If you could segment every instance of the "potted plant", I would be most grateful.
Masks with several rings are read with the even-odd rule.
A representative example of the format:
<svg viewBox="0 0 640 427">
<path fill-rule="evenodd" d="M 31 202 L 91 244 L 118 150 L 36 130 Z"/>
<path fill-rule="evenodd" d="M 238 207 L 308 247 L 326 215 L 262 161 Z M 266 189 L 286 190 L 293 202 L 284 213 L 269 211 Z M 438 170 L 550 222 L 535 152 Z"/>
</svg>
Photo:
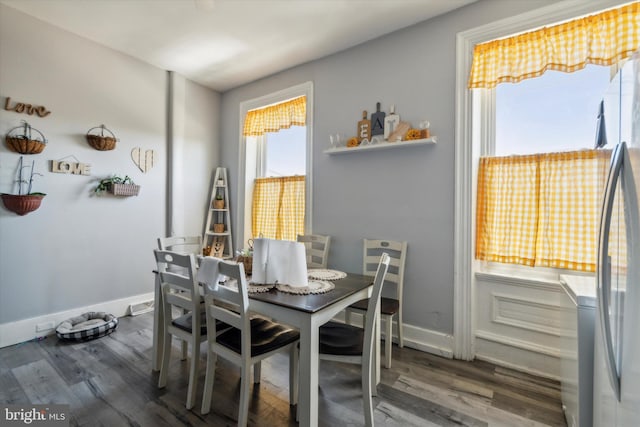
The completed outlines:
<svg viewBox="0 0 640 427">
<path fill-rule="evenodd" d="M 34 175 L 42 176 L 42 174 L 36 173 L 34 171 L 34 166 L 35 162 L 33 161 L 30 169 L 29 179 L 27 180 L 23 178 L 23 169 L 29 166 L 23 166 L 23 157 L 21 156 L 19 161 L 18 174 L 18 194 L 8 194 L 4 193 L 0 194 L 4 205 L 7 209 L 21 216 L 22 216 L 39 208 L 42 200 L 46 193 L 32 192 L 32 187 Z M 27 188 L 26 192 L 23 192 L 23 184 L 27 184 Z"/>
<path fill-rule="evenodd" d="M 122 177 L 115 175 L 100 180 L 94 191 L 98 195 L 104 194 L 105 191 L 118 196 L 137 196 L 141 187 L 135 184 L 129 176 Z"/>
<path fill-rule="evenodd" d="M 225 205 L 224 199 L 222 194 L 217 194 L 214 201 L 214 208 L 217 209 L 224 209 Z"/>
</svg>

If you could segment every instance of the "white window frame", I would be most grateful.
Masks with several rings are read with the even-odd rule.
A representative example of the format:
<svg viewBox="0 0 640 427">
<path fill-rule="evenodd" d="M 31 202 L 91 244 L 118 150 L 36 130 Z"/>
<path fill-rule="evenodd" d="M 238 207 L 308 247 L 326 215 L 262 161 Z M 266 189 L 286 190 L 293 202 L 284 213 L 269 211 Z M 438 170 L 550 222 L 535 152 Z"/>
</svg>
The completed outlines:
<svg viewBox="0 0 640 427">
<path fill-rule="evenodd" d="M 476 44 L 507 36 L 624 4 L 629 1 L 601 0 L 594 0 L 587 2 L 580 0 L 567 0 L 462 32 L 456 35 L 456 72 L 455 149 L 454 268 L 454 357 L 465 360 L 472 360 L 475 354 L 474 343 L 474 321 L 475 317 L 474 296 L 474 271 L 475 203 L 477 164 L 481 152 L 492 153 L 495 136 L 495 91 L 481 89 L 469 90 L 467 86 L 473 55 L 473 49 Z"/>
<path fill-rule="evenodd" d="M 241 102 L 240 106 L 239 141 L 240 147 L 239 154 L 238 177 L 239 187 L 238 192 L 239 208 L 236 217 L 237 228 L 240 239 L 237 247 L 242 248 L 246 245 L 247 240 L 251 237 L 251 207 L 254 181 L 256 177 L 261 177 L 264 166 L 264 148 L 266 137 L 262 136 L 255 138 L 246 138 L 242 134 L 245 117 L 248 111 L 278 103 L 301 96 L 306 96 L 306 153 L 305 168 L 306 172 L 305 183 L 305 233 L 312 233 L 312 177 L 313 143 L 312 139 L 313 133 L 313 82 L 310 81 L 256 98 Z"/>
</svg>

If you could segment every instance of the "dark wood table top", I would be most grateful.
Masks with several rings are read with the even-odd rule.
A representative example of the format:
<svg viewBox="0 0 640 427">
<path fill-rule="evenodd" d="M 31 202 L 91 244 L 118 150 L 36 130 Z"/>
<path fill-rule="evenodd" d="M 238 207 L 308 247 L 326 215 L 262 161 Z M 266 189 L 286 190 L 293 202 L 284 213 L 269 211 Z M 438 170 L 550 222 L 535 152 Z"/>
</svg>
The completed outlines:
<svg viewBox="0 0 640 427">
<path fill-rule="evenodd" d="M 321 294 L 300 295 L 283 292 L 276 289 L 272 289 L 268 292 L 256 293 L 248 293 L 249 299 L 266 302 L 301 311 L 311 313 L 317 312 L 328 306 L 349 296 L 373 284 L 373 278 L 359 274 L 347 273 L 347 277 L 337 280 L 329 281 L 335 284 L 335 288 L 328 292 Z"/>
</svg>

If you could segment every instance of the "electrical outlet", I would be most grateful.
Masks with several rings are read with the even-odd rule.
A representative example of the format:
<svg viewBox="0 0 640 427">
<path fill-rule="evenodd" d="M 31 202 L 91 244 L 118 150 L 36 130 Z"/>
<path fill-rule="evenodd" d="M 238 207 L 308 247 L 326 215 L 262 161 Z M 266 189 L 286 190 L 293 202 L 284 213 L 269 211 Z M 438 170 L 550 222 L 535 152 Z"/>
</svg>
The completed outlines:
<svg viewBox="0 0 640 427">
<path fill-rule="evenodd" d="M 36 332 L 40 332 L 47 331 L 53 329 L 54 329 L 55 325 L 54 322 L 50 321 L 48 322 L 44 322 L 36 325 Z"/>
</svg>

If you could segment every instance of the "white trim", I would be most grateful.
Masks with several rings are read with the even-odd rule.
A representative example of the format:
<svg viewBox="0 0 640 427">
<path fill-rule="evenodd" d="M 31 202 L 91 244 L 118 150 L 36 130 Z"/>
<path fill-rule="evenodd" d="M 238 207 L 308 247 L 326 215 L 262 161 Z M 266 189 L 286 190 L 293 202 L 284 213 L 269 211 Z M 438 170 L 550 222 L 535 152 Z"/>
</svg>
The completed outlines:
<svg viewBox="0 0 640 427">
<path fill-rule="evenodd" d="M 473 222 L 474 215 L 472 170 L 473 164 L 472 94 L 467 88 L 467 82 L 472 60 L 472 51 L 475 44 L 594 12 L 627 3 L 629 1 L 601 0 L 594 0 L 587 2 L 583 0 L 566 0 L 535 10 L 462 32 L 456 35 L 456 61 L 455 164 L 454 263 L 454 354 L 456 358 L 471 360 L 474 356 L 473 315 L 474 311 L 473 296 Z"/>
<path fill-rule="evenodd" d="M 571 313 L 572 309 L 555 304 L 550 304 L 546 301 L 532 298 L 526 298 L 494 292 L 492 292 L 492 302 L 491 321 L 503 325 L 515 328 L 523 329 L 560 338 L 572 338 L 571 330 L 566 329 L 557 324 L 563 318 L 560 316 L 555 320 L 551 314 Z M 526 307 L 543 312 L 547 312 L 550 316 L 546 318 L 540 315 L 537 322 L 527 319 L 524 315 Z M 521 311 L 513 311 L 503 310 L 503 304 L 511 304 L 521 306 Z M 556 325 L 552 324 L 556 320 Z"/>
<path fill-rule="evenodd" d="M 500 283 L 520 287 L 531 288 L 539 290 L 561 293 L 564 292 L 561 284 L 559 281 L 545 280 L 537 278 L 532 278 L 518 277 L 513 275 L 481 272 L 475 272 L 474 277 L 478 280 L 484 281 L 490 283 Z"/>
<path fill-rule="evenodd" d="M 129 306 L 141 303 L 145 301 L 154 300 L 154 292 L 143 294 L 99 303 L 92 305 L 26 319 L 16 321 L 8 323 L 0 324 L 0 348 L 12 345 L 53 334 L 55 333 L 55 329 L 62 321 L 79 315 L 86 312 L 105 312 L 121 317 L 129 314 Z M 50 324 L 54 327 L 36 331 L 37 326 L 44 324 Z"/>
<path fill-rule="evenodd" d="M 309 81 L 304 83 L 280 90 L 266 95 L 241 102 L 239 106 L 239 134 L 238 179 L 238 202 L 245 201 L 245 180 L 246 176 L 245 165 L 245 139 L 242 134 L 244 117 L 248 111 L 301 96 L 306 96 L 306 173 L 305 184 L 306 188 L 305 213 L 305 233 L 312 233 L 312 228 L 313 196 L 312 198 L 313 156 L 313 82 Z M 236 210 L 236 224 L 239 224 L 237 235 L 240 239 L 238 248 L 244 247 L 243 242 L 249 238 L 245 230 L 244 208 L 240 209 L 240 204 Z"/>
<path fill-rule="evenodd" d="M 565 358 L 569 358 L 573 355 L 569 353 L 563 352 L 554 347 L 545 346 L 527 341 L 517 339 L 483 330 L 478 330 L 475 337 L 485 340 L 532 352 L 560 359 Z M 504 362 L 499 363 L 504 365 Z"/>
</svg>

